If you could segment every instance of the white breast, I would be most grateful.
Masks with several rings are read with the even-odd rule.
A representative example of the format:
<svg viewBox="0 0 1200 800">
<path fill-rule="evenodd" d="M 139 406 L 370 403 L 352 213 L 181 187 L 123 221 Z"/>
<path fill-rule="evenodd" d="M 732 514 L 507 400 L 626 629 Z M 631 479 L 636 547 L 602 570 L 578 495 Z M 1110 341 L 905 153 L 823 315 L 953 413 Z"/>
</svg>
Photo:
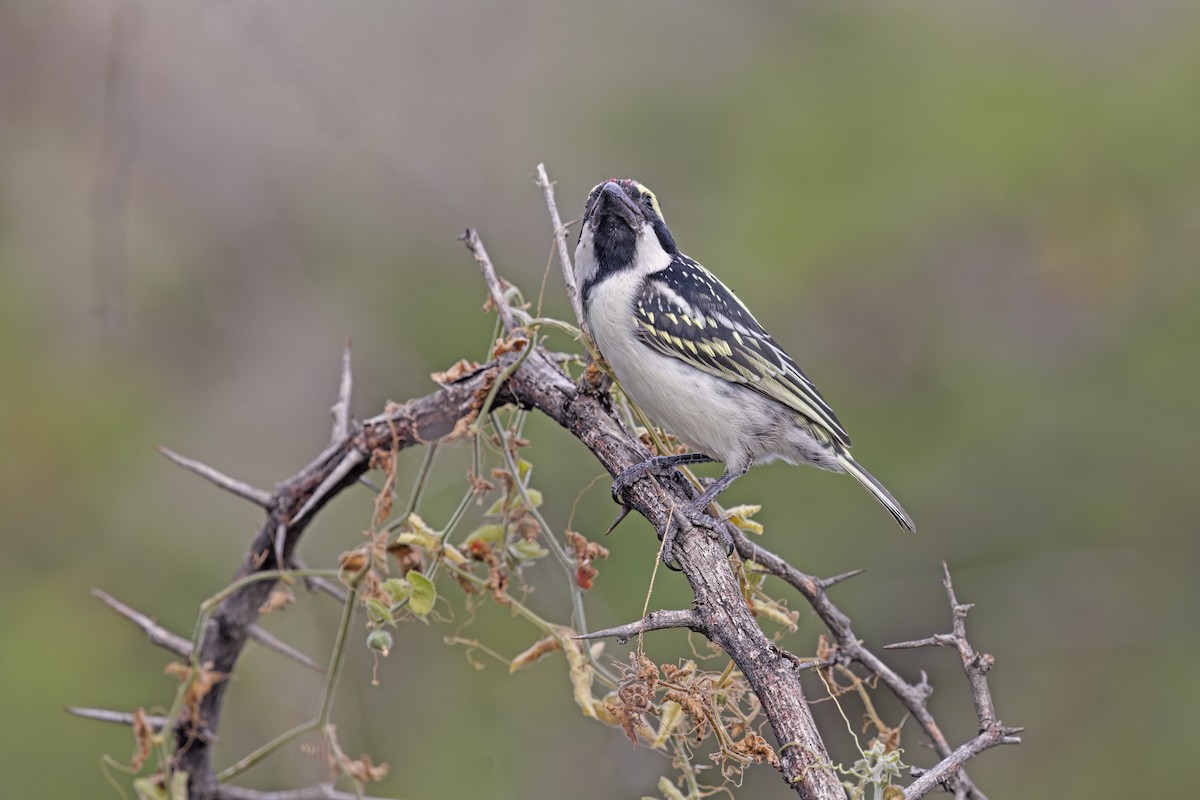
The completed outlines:
<svg viewBox="0 0 1200 800">
<path fill-rule="evenodd" d="M 671 256 L 661 248 L 648 225 L 643 232 L 644 241 L 638 249 L 638 261 L 631 267 L 609 276 L 591 289 L 586 310 L 589 331 L 626 393 L 651 419 L 688 444 L 722 461 L 741 460 L 743 450 L 738 441 L 742 432 L 737 422 L 745 403 L 733 387 L 678 360 L 655 352 L 637 340 L 634 312 L 636 298 L 640 296 L 646 276 L 670 265 Z M 585 228 L 576 253 L 576 275 L 581 285 L 595 275 L 597 267 L 591 245 L 590 231 Z"/>
<path fill-rule="evenodd" d="M 588 330 L 626 393 L 652 420 L 689 445 L 726 464 L 731 469 L 781 459 L 791 462 L 804 461 L 825 469 L 841 470 L 829 452 L 796 423 L 796 412 L 748 388 L 731 384 L 676 359 L 656 352 L 638 340 L 634 309 L 647 276 L 668 266 L 672 257 L 661 248 L 651 228 L 646 227 L 636 263 L 592 286 L 585 311 Z M 580 289 L 598 273 L 589 229 L 585 226 L 576 253 L 575 272 Z"/>
</svg>

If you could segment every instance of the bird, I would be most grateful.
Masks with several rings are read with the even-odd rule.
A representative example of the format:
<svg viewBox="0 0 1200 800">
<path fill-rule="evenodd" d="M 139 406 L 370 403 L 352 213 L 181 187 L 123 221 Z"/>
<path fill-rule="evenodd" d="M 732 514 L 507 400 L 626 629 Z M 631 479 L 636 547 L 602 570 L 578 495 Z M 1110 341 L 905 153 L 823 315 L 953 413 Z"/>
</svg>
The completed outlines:
<svg viewBox="0 0 1200 800">
<path fill-rule="evenodd" d="M 576 247 L 574 273 L 582 307 L 584 327 L 625 393 L 650 419 L 690 447 L 690 452 L 650 457 L 618 474 L 612 486 L 613 499 L 628 509 L 623 497 L 630 487 L 648 474 L 665 475 L 681 465 L 721 461 L 725 471 L 681 512 L 691 524 L 720 534 L 731 554 L 733 544 L 726 527 L 706 513 L 713 500 L 753 466 L 778 460 L 853 475 L 892 515 L 902 528 L 915 532 L 915 523 L 893 495 L 850 455 L 850 436 L 815 385 L 729 288 L 700 263 L 682 253 L 666 223 L 656 194 L 635 179 L 611 179 L 596 184 L 587 197 Z M 662 560 L 672 567 L 675 525 L 669 524 L 663 534 Z"/>
</svg>

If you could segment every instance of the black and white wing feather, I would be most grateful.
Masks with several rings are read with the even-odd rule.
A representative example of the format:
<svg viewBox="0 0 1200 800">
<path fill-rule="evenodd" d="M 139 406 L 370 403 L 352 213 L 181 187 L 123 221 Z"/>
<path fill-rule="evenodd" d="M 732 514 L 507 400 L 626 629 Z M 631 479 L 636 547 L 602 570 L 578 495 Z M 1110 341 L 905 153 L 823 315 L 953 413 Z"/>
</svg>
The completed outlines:
<svg viewBox="0 0 1200 800">
<path fill-rule="evenodd" d="M 747 309 L 723 283 L 695 261 L 677 254 L 668 266 L 646 278 L 634 312 L 639 339 L 656 351 L 681 360 L 713 376 L 748 387 L 793 409 L 828 433 L 831 442 L 849 448 L 850 439 L 832 409 L 790 356 L 780 348 Z"/>
</svg>

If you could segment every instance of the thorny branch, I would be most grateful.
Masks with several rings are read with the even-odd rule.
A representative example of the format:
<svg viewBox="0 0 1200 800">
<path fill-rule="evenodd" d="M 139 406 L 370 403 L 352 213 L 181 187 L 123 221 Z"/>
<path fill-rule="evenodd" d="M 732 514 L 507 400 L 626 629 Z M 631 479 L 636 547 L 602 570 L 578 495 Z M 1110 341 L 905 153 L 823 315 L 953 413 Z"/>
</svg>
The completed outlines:
<svg viewBox="0 0 1200 800">
<path fill-rule="evenodd" d="M 346 351 L 334 417 L 334 440 L 311 463 L 269 493 L 244 484 L 202 464 L 165 451 L 169 458 L 267 510 L 265 519 L 234 576 L 234 583 L 208 618 L 192 661 L 217 674 L 231 674 L 247 641 L 255 637 L 257 616 L 279 577 L 296 564 L 295 548 L 307 525 L 328 502 L 364 476 L 375 452 L 389 453 L 469 436 L 476 418 L 506 404 L 539 411 L 573 434 L 613 476 L 648 457 L 647 448 L 626 430 L 607 393 L 584 377 L 576 384 L 560 367 L 568 357 L 547 351 L 518 329 L 503 282 L 496 274 L 477 234 L 469 230 L 464 238 L 480 265 L 494 306 L 507 332 L 525 338 L 521 346 L 501 348 L 492 362 L 461 370 L 433 393 L 390 408 L 359 424 L 350 417 L 349 355 Z M 622 641 L 643 632 L 681 626 L 703 634 L 726 651 L 758 698 L 779 743 L 777 768 L 801 798 L 845 798 L 799 684 L 803 663 L 771 642 L 756 622 L 720 544 L 705 532 L 685 525 L 679 537 L 679 562 L 696 598 L 695 610 L 651 612 L 642 620 L 579 638 L 615 637 Z M 903 679 L 856 639 L 849 618 L 830 602 L 825 589 L 858 573 L 821 580 L 802 572 L 733 528 L 738 555 L 799 590 L 829 629 L 836 644 L 836 658 L 860 664 L 894 693 L 922 727 L 943 760 L 918 778 L 903 795 L 912 800 L 941 784 L 958 796 L 987 800 L 960 768 L 969 758 L 996 744 L 1016 743 L 1019 730 L 999 725 L 985 678 L 992 656 L 975 653 L 965 637 L 966 607 L 956 601 L 947 570 L 945 583 L 954 616 L 954 632 L 906 645 L 956 645 L 970 681 L 980 722 L 980 736 L 953 751 L 925 705 L 931 689 L 924 678 L 916 686 Z M 220 783 L 211 763 L 228 681 L 217 680 L 198 703 L 196 710 L 175 722 L 173 771 L 188 773 L 190 800 L 292 800 L 351 797 L 324 784 L 297 790 L 257 792 Z M 661 536 L 675 511 L 694 498 L 696 489 L 679 473 L 664 479 L 641 479 L 626 495 L 631 507 L 649 520 Z M 104 601 L 141 627 L 154 642 L 179 655 L 192 646 L 147 618 L 103 595 Z M 564 281 L 573 289 L 573 277 L 549 178 L 540 164 L 537 175 L 554 223 Z M 95 709 L 71 709 L 74 714 L 128 724 L 134 716 Z M 312 583 L 336 595 L 341 589 L 313 578 Z M 160 728 L 169 718 L 154 718 Z"/>
<path fill-rule="evenodd" d="M 825 590 L 844 575 L 823 581 L 801 571 L 735 529 L 735 544 L 740 555 L 797 589 L 806 599 L 834 637 L 838 653 L 848 662 L 857 662 L 878 679 L 892 692 L 929 736 L 934 750 L 945 761 L 956 754 L 927 707 L 927 700 L 932 691 L 923 673 L 921 683 L 912 684 L 899 675 L 863 644 L 853 631 L 849 617 L 833 604 Z M 959 762 L 959 766 L 948 775 L 947 786 L 953 793 L 977 800 L 987 800 L 986 795 L 974 785 Z"/>
</svg>

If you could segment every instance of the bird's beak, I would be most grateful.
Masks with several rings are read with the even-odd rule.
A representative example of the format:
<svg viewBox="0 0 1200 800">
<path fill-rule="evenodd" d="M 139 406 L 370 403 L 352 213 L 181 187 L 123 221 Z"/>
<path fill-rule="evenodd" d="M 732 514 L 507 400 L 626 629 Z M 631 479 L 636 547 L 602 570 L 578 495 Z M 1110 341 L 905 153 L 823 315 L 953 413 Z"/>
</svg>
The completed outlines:
<svg viewBox="0 0 1200 800">
<path fill-rule="evenodd" d="M 637 230 L 640 226 L 643 219 L 638 208 L 629 198 L 620 185 L 610 180 L 605 184 L 596 200 L 591 216 L 593 223 L 597 223 L 606 216 L 615 216 L 622 220 L 631 228 Z"/>
</svg>

